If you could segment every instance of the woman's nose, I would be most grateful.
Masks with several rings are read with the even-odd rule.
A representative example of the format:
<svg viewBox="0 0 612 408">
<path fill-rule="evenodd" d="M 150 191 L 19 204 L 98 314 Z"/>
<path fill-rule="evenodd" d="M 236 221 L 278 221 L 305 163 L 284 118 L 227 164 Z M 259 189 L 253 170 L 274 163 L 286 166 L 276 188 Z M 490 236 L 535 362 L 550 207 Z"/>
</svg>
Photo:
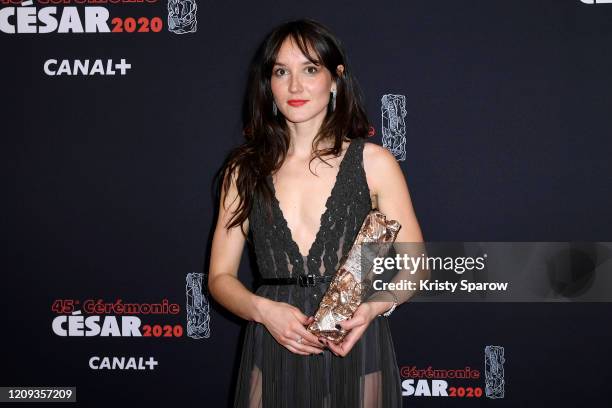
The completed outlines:
<svg viewBox="0 0 612 408">
<path fill-rule="evenodd" d="M 301 92 L 302 88 L 301 83 L 301 81 L 298 75 L 293 75 L 292 77 L 291 75 L 290 85 L 290 89 L 288 89 L 292 92 Z"/>
</svg>

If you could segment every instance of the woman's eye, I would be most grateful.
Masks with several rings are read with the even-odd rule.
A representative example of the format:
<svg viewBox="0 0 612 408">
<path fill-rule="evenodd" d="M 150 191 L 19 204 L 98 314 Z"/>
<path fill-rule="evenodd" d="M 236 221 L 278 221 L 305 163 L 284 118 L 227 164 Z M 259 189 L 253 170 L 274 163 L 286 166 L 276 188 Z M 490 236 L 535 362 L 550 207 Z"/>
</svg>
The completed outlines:
<svg viewBox="0 0 612 408">
<path fill-rule="evenodd" d="M 306 68 L 307 73 L 312 74 L 314 74 L 318 72 L 320 70 L 315 66 L 310 66 Z M 282 68 L 279 68 L 275 70 L 274 73 L 276 76 L 281 76 L 285 74 L 286 72 L 286 70 Z"/>
</svg>

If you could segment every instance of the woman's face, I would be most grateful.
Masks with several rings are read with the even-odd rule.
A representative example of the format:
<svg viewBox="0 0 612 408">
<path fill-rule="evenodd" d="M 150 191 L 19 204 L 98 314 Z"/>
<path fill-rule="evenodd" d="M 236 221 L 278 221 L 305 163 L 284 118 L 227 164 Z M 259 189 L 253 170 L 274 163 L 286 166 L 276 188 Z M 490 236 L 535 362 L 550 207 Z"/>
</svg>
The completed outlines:
<svg viewBox="0 0 612 408">
<path fill-rule="evenodd" d="M 337 88 L 328 69 L 322 65 L 315 65 L 306 58 L 291 38 L 287 36 L 280 48 L 272 71 L 271 82 L 271 88 L 278 110 L 290 121 L 296 123 L 305 122 L 317 117 L 326 115 L 331 91 Z M 342 72 L 343 67 L 339 64 L 338 71 Z"/>
</svg>

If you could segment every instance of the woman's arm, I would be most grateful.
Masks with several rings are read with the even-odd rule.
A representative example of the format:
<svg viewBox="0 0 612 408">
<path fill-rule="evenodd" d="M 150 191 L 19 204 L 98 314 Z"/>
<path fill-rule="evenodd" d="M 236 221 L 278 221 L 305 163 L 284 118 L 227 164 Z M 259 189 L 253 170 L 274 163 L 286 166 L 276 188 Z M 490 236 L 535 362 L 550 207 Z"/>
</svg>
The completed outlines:
<svg viewBox="0 0 612 408">
<path fill-rule="evenodd" d="M 388 149 L 373 143 L 365 143 L 364 150 L 364 167 L 371 192 L 376 195 L 378 209 L 386 215 L 387 219 L 397 220 L 402 225 L 395 240 L 399 243 L 418 243 L 423 242 L 423 236 L 415 212 L 406 180 L 403 172 L 398 162 Z M 370 303 L 373 307 L 376 316 L 388 310 L 394 302 L 375 301 Z M 412 294 L 404 291 L 395 293 L 400 303 L 405 303 Z M 418 247 L 415 245 L 409 249 L 413 250 Z M 418 275 L 424 279 L 425 276 Z"/>
<path fill-rule="evenodd" d="M 225 226 L 238 206 L 238 195 L 234 176 L 228 192 L 227 208 L 224 204 L 224 194 L 222 188 L 219 215 L 213 238 L 211 259 L 209 271 L 208 287 L 211 294 L 220 304 L 233 313 L 247 320 L 255 321 L 264 325 L 277 342 L 296 354 L 306 355 L 323 353 L 322 347 L 317 338 L 303 327 L 312 322 L 313 317 L 307 317 L 296 307 L 283 302 L 278 302 L 256 295 L 250 291 L 238 280 L 237 275 L 245 240 L 239 226 L 234 227 L 228 230 Z M 245 222 L 246 233 L 248 234 L 249 222 Z"/>
<path fill-rule="evenodd" d="M 222 187 L 221 192 L 221 198 L 219 208 L 219 214 L 213 238 L 211 257 L 208 279 L 208 288 L 213 298 L 230 311 L 244 319 L 254 321 L 261 322 L 262 310 L 268 299 L 255 295 L 244 286 L 237 278 L 237 274 L 245 243 L 245 239 L 238 225 L 228 230 L 225 226 L 238 206 L 238 196 L 234 177 L 228 191 L 228 199 L 224 201 L 225 194 Z M 249 230 L 249 220 L 247 219 L 244 225 L 247 235 Z"/>
<path fill-rule="evenodd" d="M 364 148 L 364 169 L 371 192 L 376 195 L 378 207 L 389 219 L 397 220 L 402 226 L 396 238 L 396 242 L 423 242 L 423 236 L 416 217 L 408 187 L 403 171 L 394 156 L 385 148 L 373 143 L 366 142 Z"/>
<path fill-rule="evenodd" d="M 407 184 L 403 173 L 394 156 L 385 148 L 372 143 L 365 143 L 363 158 L 365 171 L 370 192 L 376 196 L 377 207 L 389 219 L 397 220 L 402 226 L 396 238 L 396 242 L 423 242 L 421 230 L 414 211 Z M 365 331 L 372 320 L 392 307 L 393 301 L 377 300 L 362 303 L 355 312 L 352 318 L 340 323 L 341 327 L 347 330 L 351 330 L 342 343 L 336 345 L 330 342 L 325 342 L 331 351 L 340 356 L 346 356 Z M 405 302 L 408 296 L 404 294 L 404 296 L 396 296 L 400 303 Z"/>
</svg>

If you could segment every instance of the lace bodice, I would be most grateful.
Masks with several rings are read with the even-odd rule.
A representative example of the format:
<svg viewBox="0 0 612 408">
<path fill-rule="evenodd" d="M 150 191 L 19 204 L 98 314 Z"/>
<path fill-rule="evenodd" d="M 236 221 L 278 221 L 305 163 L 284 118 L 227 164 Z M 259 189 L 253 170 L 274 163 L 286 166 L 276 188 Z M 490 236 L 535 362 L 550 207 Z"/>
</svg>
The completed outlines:
<svg viewBox="0 0 612 408">
<path fill-rule="evenodd" d="M 333 275 L 338 267 L 341 259 L 349 250 L 364 219 L 371 208 L 370 194 L 363 165 L 363 150 L 365 142 L 363 138 L 357 138 L 352 140 L 340 164 L 335 183 L 327 200 L 325 210 L 321 217 L 319 229 L 307 256 L 302 255 L 292 236 L 275 194 L 272 206 L 272 224 L 265 218 L 266 210 L 262 203 L 256 199 L 249 220 L 259 271 L 262 277 L 267 278 L 296 276 L 298 274 L 318 273 L 324 275 Z M 274 193 L 272 177 L 268 176 L 266 180 Z"/>
</svg>

